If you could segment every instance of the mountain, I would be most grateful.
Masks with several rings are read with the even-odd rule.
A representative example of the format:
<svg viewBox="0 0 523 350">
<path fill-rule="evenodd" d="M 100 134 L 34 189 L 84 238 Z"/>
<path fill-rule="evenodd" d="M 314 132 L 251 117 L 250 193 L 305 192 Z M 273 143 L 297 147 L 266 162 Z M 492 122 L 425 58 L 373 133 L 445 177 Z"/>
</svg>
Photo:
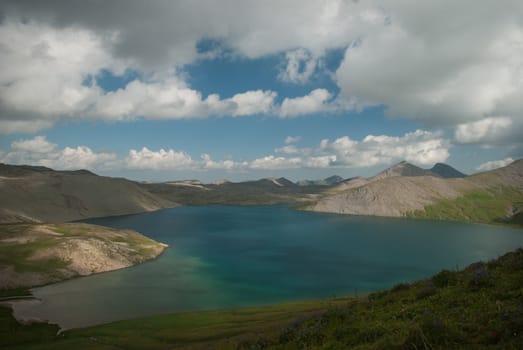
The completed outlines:
<svg viewBox="0 0 523 350">
<path fill-rule="evenodd" d="M 256 205 L 265 204 L 286 203 L 300 201 L 309 201 L 315 199 L 325 188 L 322 186 L 300 186 L 285 178 L 266 178 L 252 181 L 238 182 L 230 182 L 226 181 L 222 182 L 207 184 L 192 184 L 176 182 L 171 182 L 142 184 L 143 188 L 153 194 L 169 201 L 184 205 L 199 205 L 218 204 L 241 205 Z"/>
<path fill-rule="evenodd" d="M 503 168 L 498 169 L 462 178 L 445 178 L 420 175 L 424 170 L 403 162 L 381 173 L 370 181 L 360 181 L 358 186 L 346 187 L 335 193 L 324 197 L 309 206 L 309 209 L 316 211 L 363 215 L 392 216 L 404 216 L 416 212 L 420 215 L 433 205 L 444 205 L 434 218 L 452 218 L 470 220 L 471 214 L 465 213 L 466 208 L 460 208 L 456 198 L 471 198 L 467 205 L 476 205 L 478 210 L 498 213 L 496 219 L 490 214 L 482 221 L 502 220 L 517 216 L 522 211 L 523 193 L 523 160 L 518 160 Z M 454 211 L 460 211 L 460 216 L 454 217 Z M 397 174 L 409 174 L 408 176 Z"/>
<path fill-rule="evenodd" d="M 403 161 L 385 170 L 373 177 L 368 180 L 378 180 L 389 177 L 400 176 L 431 176 L 445 178 L 462 178 L 467 176 L 449 165 L 442 163 L 437 163 L 430 169 L 424 169 L 416 166 L 405 161 Z"/>
<path fill-rule="evenodd" d="M 129 214 L 155 210 L 175 206 L 170 201 L 152 194 L 135 182 L 123 179 L 98 176 L 86 170 L 72 171 L 55 171 L 46 167 L 17 166 L 0 164 L 0 223 L 29 222 L 63 222 L 95 217 Z"/>
<path fill-rule="evenodd" d="M 370 179 L 371 180 L 378 180 L 390 177 L 403 176 L 439 176 L 434 174 L 429 170 L 423 169 L 409 163 L 405 161 L 403 161 L 381 172 Z"/>
<path fill-rule="evenodd" d="M 331 186 L 339 183 L 345 180 L 341 177 L 337 175 L 333 175 L 324 179 L 318 180 L 301 180 L 297 182 L 298 185 L 303 186 Z"/>
<path fill-rule="evenodd" d="M 467 176 L 466 174 L 462 173 L 449 165 L 442 163 L 437 163 L 429 170 L 433 173 L 438 175 L 443 178 L 462 178 Z"/>
</svg>

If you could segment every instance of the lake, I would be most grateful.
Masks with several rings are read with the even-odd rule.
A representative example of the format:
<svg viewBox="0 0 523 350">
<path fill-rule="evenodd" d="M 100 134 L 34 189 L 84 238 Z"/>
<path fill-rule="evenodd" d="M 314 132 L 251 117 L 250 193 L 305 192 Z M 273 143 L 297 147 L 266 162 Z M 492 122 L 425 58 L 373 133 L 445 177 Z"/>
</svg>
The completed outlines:
<svg viewBox="0 0 523 350">
<path fill-rule="evenodd" d="M 523 246 L 523 231 L 507 227 L 422 220 L 336 215 L 290 210 L 284 205 L 245 207 L 225 206 L 181 207 L 136 215 L 93 219 L 86 222 L 118 228 L 130 228 L 171 246 L 159 259 L 126 269 L 80 278 L 32 290 L 42 302 L 21 302 L 14 307 L 16 317 L 45 319 L 58 324 L 63 328 L 76 328 L 118 320 L 156 314 L 251 306 L 295 300 L 330 298 L 336 296 L 364 293 L 390 287 L 398 283 L 429 277 L 442 269 L 462 268 L 473 262 L 490 259 Z"/>
</svg>

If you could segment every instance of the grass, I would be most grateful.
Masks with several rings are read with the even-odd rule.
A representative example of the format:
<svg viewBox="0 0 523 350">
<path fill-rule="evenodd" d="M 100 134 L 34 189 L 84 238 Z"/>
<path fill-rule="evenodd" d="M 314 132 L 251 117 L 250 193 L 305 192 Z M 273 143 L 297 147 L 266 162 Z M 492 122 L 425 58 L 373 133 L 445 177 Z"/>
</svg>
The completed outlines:
<svg viewBox="0 0 523 350">
<path fill-rule="evenodd" d="M 43 259 L 30 259 L 37 251 L 56 246 L 61 240 L 54 238 L 43 238 L 22 244 L 13 243 L 11 244 L 0 244 L 0 265 L 7 265 L 14 266 L 16 271 L 21 272 L 45 272 L 54 271 L 68 266 L 68 262 L 62 260 L 57 258 Z"/>
<path fill-rule="evenodd" d="M 7 298 L 15 296 L 33 296 L 27 288 L 15 288 L 13 289 L 0 289 L 0 300 L 4 298 Z"/>
<path fill-rule="evenodd" d="M 0 346 L 9 344 L 12 349 L 144 349 L 415 349 L 523 349 L 523 250 L 519 249 L 490 262 L 478 262 L 461 271 L 442 271 L 429 279 L 407 284 L 400 284 L 388 290 L 370 294 L 365 297 L 352 297 L 327 301 L 316 301 L 284 304 L 258 308 L 166 315 L 124 321 L 93 327 L 68 331 L 59 336 L 50 335 L 57 329 L 50 325 L 33 325 L 33 329 L 15 325 L 5 310 L 0 316 L 0 325 L 9 324 L 14 333 L 6 337 L 0 333 Z"/>
<path fill-rule="evenodd" d="M 523 216 L 521 213 L 523 210 L 523 192 L 517 189 L 509 187 L 498 187 L 474 191 L 455 199 L 444 199 L 439 201 L 432 205 L 425 207 L 425 209 L 412 212 L 407 215 L 410 217 L 451 220 L 495 224 L 510 224 L 523 226 Z M 515 215 L 508 217 L 507 215 L 510 210 L 515 211 Z"/>
</svg>

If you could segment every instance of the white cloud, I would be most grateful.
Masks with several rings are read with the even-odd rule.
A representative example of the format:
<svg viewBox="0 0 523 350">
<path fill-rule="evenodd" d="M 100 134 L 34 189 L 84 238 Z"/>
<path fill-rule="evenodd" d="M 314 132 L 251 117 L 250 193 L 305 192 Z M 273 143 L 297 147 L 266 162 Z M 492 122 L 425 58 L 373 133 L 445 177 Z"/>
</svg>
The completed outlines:
<svg viewBox="0 0 523 350">
<path fill-rule="evenodd" d="M 299 136 L 287 136 L 284 142 L 287 145 L 299 142 L 301 139 L 301 137 Z"/>
<path fill-rule="evenodd" d="M 278 77 L 281 81 L 289 83 L 302 84 L 307 83 L 314 72 L 318 63 L 317 58 L 313 57 L 310 52 L 302 48 L 294 50 L 288 51 L 285 55 L 286 61 L 286 65 L 284 69 L 280 70 Z"/>
<path fill-rule="evenodd" d="M 228 99 L 222 99 L 216 94 L 209 95 L 206 99 L 202 99 L 201 93 L 195 90 L 186 87 L 185 83 L 174 77 L 157 82 L 143 82 L 136 80 L 130 83 L 123 89 L 108 93 L 100 98 L 95 109 L 95 115 L 111 119 L 127 119 L 139 116 L 149 119 L 205 118 L 212 115 L 223 116 L 242 116 L 263 113 L 268 113 L 272 110 L 276 93 L 271 91 L 256 90 L 237 94 Z"/>
<path fill-rule="evenodd" d="M 203 169 L 218 169 L 231 171 L 232 170 L 240 170 L 244 169 L 248 167 L 248 162 L 236 162 L 232 160 L 225 160 L 215 161 L 211 159 L 210 155 L 204 153 L 201 157 L 201 163 L 198 165 Z"/>
<path fill-rule="evenodd" d="M 276 148 L 275 151 L 276 153 L 293 154 L 299 153 L 299 152 L 298 148 L 294 145 L 287 145 L 280 148 Z"/>
<path fill-rule="evenodd" d="M 274 151 L 284 156 L 269 155 L 249 161 L 234 161 L 233 159 L 213 160 L 210 155 L 205 153 L 198 159 L 193 159 L 187 152 L 170 149 L 152 150 L 146 147 L 139 150 L 131 149 L 124 158 L 110 152 L 95 152 L 85 146 L 67 147 L 60 149 L 57 144 L 49 142 L 45 136 L 37 136 L 32 139 L 13 141 L 9 152 L 0 152 L 0 161 L 13 164 L 41 165 L 57 169 L 74 169 L 87 168 L 93 170 L 122 170 L 126 169 L 147 170 L 216 170 L 235 171 L 310 168 L 349 167 L 366 167 L 405 160 L 424 165 L 445 161 L 449 155 L 450 142 L 442 138 L 439 133 L 418 130 L 400 137 L 368 135 L 360 141 L 353 140 L 345 136 L 332 141 L 322 140 L 317 148 L 299 148 L 294 145 L 287 145 Z"/>
<path fill-rule="evenodd" d="M 11 148 L 14 152 L 29 153 L 50 153 L 54 152 L 57 146 L 56 144 L 53 144 L 47 141 L 45 136 L 37 136 L 32 139 L 28 140 L 21 140 L 15 141 L 11 143 Z"/>
<path fill-rule="evenodd" d="M 251 169 L 258 169 L 256 170 L 265 169 L 269 169 L 273 170 L 278 169 L 282 169 L 299 168 L 302 163 L 302 159 L 299 157 L 288 158 L 284 157 L 276 157 L 272 155 L 271 155 L 253 160 L 249 165 Z"/>
<path fill-rule="evenodd" d="M 255 91 L 250 91 L 234 95 L 230 100 L 230 101 L 234 103 L 234 106 L 230 112 L 226 112 L 236 116 L 250 115 L 264 113 L 269 113 L 273 110 L 274 106 L 274 100 L 277 95 L 274 91 L 267 91 L 257 90 Z M 225 103 L 228 103 L 228 100 L 225 100 Z"/>
<path fill-rule="evenodd" d="M 285 98 L 282 103 L 279 110 L 279 115 L 282 117 L 290 117 L 322 112 L 330 111 L 334 108 L 327 102 L 331 97 L 331 94 L 325 89 L 315 89 L 305 96 L 293 98 Z"/>
<path fill-rule="evenodd" d="M 27 140 L 19 140 L 11 143 L 11 151 L 2 154 L 2 162 L 13 164 L 20 164 L 39 165 L 61 170 L 84 169 L 107 169 L 111 168 L 115 165 L 117 156 L 113 153 L 105 152 L 93 152 L 89 147 L 83 146 L 78 146 L 74 148 L 66 147 L 63 149 L 59 149 L 57 144 L 51 143 L 46 140 L 45 136 L 36 136 L 35 138 Z"/>
<path fill-rule="evenodd" d="M 442 137 L 442 133 L 419 130 L 414 132 L 408 133 L 400 137 L 384 135 L 369 135 L 359 141 L 351 139 L 347 136 L 341 137 L 331 142 L 326 139 L 322 140 L 316 149 L 306 148 L 299 148 L 294 145 L 289 145 L 275 149 L 276 153 L 291 155 L 290 157 L 269 155 L 255 160 L 250 163 L 250 169 L 281 169 L 304 168 L 351 167 L 351 168 L 368 167 L 379 165 L 385 165 L 404 160 L 421 165 L 433 165 L 434 163 L 447 161 L 449 155 L 450 141 Z"/>
<path fill-rule="evenodd" d="M 111 60 L 104 47 L 102 40 L 87 30 L 72 28 L 55 29 L 48 25 L 36 23 L 24 24 L 6 21 L 0 25 L 0 77 L 0 117 L 2 126 L 6 126 L 8 130 L 3 129 L 3 134 L 12 131 L 34 131 L 50 125 L 60 118 L 68 118 L 89 108 L 90 104 L 95 101 L 100 92 L 96 86 L 86 86 L 82 84 L 86 76 L 97 73 L 101 68 L 118 69 L 118 62 Z"/>
<path fill-rule="evenodd" d="M 480 164 L 476 169 L 476 170 L 481 171 L 486 171 L 496 169 L 508 165 L 514 161 L 514 159 L 510 158 L 505 158 L 507 159 L 490 161 Z"/>
<path fill-rule="evenodd" d="M 511 118 L 505 117 L 492 117 L 490 118 L 486 118 L 478 121 L 457 125 L 455 132 L 455 139 L 460 143 L 488 143 L 495 142 L 504 138 L 511 132 L 511 128 L 513 124 Z"/>
<path fill-rule="evenodd" d="M 21 133 L 35 133 L 43 129 L 49 128 L 53 125 L 53 121 L 43 120 L 12 120 L 13 116 L 6 115 L 11 120 L 0 120 L 0 135 L 6 135 L 20 132 Z M 0 107 L 0 118 L 2 118 L 2 112 Z"/>
<path fill-rule="evenodd" d="M 408 133 L 401 137 L 395 137 L 384 135 L 377 136 L 371 135 L 366 136 L 363 140 L 359 141 L 352 140 L 347 136 L 339 138 L 331 142 L 324 140 L 320 143 L 320 149 L 324 152 L 333 154 L 336 158 L 334 165 L 353 167 L 367 167 L 382 164 L 388 164 L 398 161 L 405 160 L 423 165 L 429 165 L 438 162 L 444 162 L 449 156 L 449 152 L 450 144 L 448 140 L 442 138 L 440 134 L 421 130 L 410 133 Z"/>
<path fill-rule="evenodd" d="M 96 7 L 90 2 L 79 2 L 70 7 L 70 1 L 36 2 L 5 0 L 0 4 L 3 20 L 0 26 L 0 119 L 1 133 L 32 132 L 67 118 L 84 118 L 125 119 L 137 117 L 154 118 L 188 118 L 212 115 L 241 115 L 278 112 L 282 117 L 348 108 L 356 101 L 360 107 L 370 104 L 384 105 L 392 116 L 420 119 L 429 126 L 453 126 L 502 115 L 510 117 L 521 135 L 523 127 L 523 103 L 520 97 L 523 86 L 521 71 L 523 52 L 523 2 L 516 0 L 506 0 L 502 6 L 492 2 L 467 0 L 457 3 L 437 2 L 423 3 L 405 0 L 391 2 L 373 1 L 251 1 L 155 2 L 151 4 L 136 0 L 115 0 Z M 224 100 L 213 94 L 204 99 L 199 92 L 176 81 L 176 69 L 200 59 L 211 59 L 225 50 L 214 50 L 212 56 L 196 52 L 202 38 L 217 39 L 237 57 L 254 58 L 284 54 L 287 59 L 279 77 L 288 82 L 304 83 L 320 68 L 318 64 L 329 49 L 348 48 L 335 78 L 342 92 L 335 103 L 327 103 L 326 90 L 295 99 L 287 98 L 281 107 L 273 106 L 274 92 L 248 91 Z M 82 84 L 88 76 L 95 76 L 104 68 L 121 75 L 126 68 L 139 71 L 145 79 L 112 95 L 106 95 L 95 85 Z M 154 26 L 143 25 L 154 21 Z"/>
<path fill-rule="evenodd" d="M 150 150 L 146 147 L 144 147 L 138 151 L 133 149 L 129 151 L 129 153 L 125 160 L 126 166 L 131 169 L 152 169 L 156 170 L 163 169 L 191 169 L 194 165 L 194 161 L 189 155 L 184 152 L 178 152 L 171 149 L 167 150 L 161 149 L 157 151 Z"/>
<path fill-rule="evenodd" d="M 523 13 L 523 3 L 519 1 L 506 1 L 502 7 L 489 2 L 463 1 L 459 3 L 436 2 L 424 3 L 413 1 L 396 1 L 382 4 L 381 21 L 366 29 L 360 40 L 346 50 L 344 59 L 336 74 L 342 98 L 356 99 L 361 103 L 385 105 L 392 116 L 420 119 L 428 125 L 454 125 L 500 115 L 507 115 L 519 119 L 523 118 L 523 107 L 520 96 L 523 85 L 521 70 L 523 51 L 523 24 L 521 20 Z M 521 135 L 523 127 L 518 124 Z"/>
<path fill-rule="evenodd" d="M 212 170 L 241 171 L 249 167 L 247 162 L 237 162 L 229 159 L 223 160 L 213 160 L 209 154 L 203 153 L 199 160 L 195 160 L 188 154 L 182 151 L 176 151 L 172 149 L 165 150 L 163 149 L 156 151 L 151 150 L 144 146 L 141 150 L 130 150 L 127 156 L 123 162 L 124 168 L 146 170 Z"/>
</svg>

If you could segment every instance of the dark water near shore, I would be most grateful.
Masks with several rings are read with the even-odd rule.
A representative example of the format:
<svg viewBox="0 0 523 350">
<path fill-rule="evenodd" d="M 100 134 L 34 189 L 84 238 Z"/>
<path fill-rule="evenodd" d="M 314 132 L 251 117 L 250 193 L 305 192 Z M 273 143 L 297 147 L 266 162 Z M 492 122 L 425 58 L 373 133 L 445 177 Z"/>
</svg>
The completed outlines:
<svg viewBox="0 0 523 350">
<path fill-rule="evenodd" d="M 428 277 L 439 270 L 461 268 L 475 261 L 494 258 L 506 252 L 523 246 L 523 231 L 511 228 L 448 222 L 334 215 L 289 210 L 285 205 L 244 207 L 225 206 L 182 207 L 137 215 L 96 219 L 87 222 L 119 228 L 130 228 L 171 246 L 159 259 L 132 268 L 72 280 L 34 290 L 35 296 L 42 299 L 42 303 L 24 302 L 14 307 L 17 317 L 36 317 L 58 323 L 65 328 L 80 327 L 123 319 L 165 313 L 250 306 L 293 300 L 321 298 L 372 291 L 389 287 L 398 283 Z"/>
</svg>

